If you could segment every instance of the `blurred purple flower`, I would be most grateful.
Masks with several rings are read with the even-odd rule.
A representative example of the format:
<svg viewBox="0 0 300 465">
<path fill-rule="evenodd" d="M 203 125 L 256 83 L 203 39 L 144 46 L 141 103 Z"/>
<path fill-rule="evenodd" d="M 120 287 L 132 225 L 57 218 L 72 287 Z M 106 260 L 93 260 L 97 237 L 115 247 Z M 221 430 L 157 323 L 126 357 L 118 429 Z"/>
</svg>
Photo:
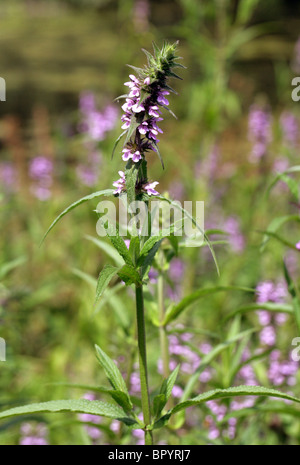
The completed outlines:
<svg viewBox="0 0 300 465">
<path fill-rule="evenodd" d="M 10 192 L 14 190 L 16 186 L 17 177 L 16 174 L 13 164 L 9 162 L 4 162 L 0 163 L 0 185 L 4 187 L 4 190 Z"/>
<path fill-rule="evenodd" d="M 225 231 L 229 233 L 229 242 L 231 247 L 234 252 L 239 253 L 243 251 L 245 247 L 245 239 L 243 235 L 240 230 L 240 225 L 238 219 L 235 217 L 229 217 L 229 218 L 225 220 L 224 229 Z"/>
<path fill-rule="evenodd" d="M 81 183 L 89 187 L 93 187 L 93 186 L 97 185 L 99 179 L 101 162 L 102 161 L 102 157 L 100 152 L 94 152 L 94 151 L 89 154 L 87 161 L 83 164 L 79 164 L 76 169 L 77 176 Z"/>
<path fill-rule="evenodd" d="M 281 126 L 283 133 L 283 138 L 286 143 L 292 146 L 296 146 L 297 144 L 298 139 L 299 135 L 299 126 L 298 121 L 294 114 L 291 113 L 287 111 L 286 111 L 282 113 L 280 120 Z"/>
<path fill-rule="evenodd" d="M 79 124 L 79 131 L 87 135 L 92 141 L 98 142 L 105 139 L 107 132 L 113 129 L 118 118 L 118 109 L 114 106 L 110 105 L 105 108 L 102 112 L 98 111 L 94 94 L 88 91 L 84 91 L 80 96 L 79 101 L 79 107 L 81 114 L 81 120 Z"/>
<path fill-rule="evenodd" d="M 272 346 L 274 346 L 276 342 L 276 332 L 274 327 L 270 325 L 269 326 L 265 326 L 262 330 L 259 335 L 260 341 L 263 345 Z"/>
<path fill-rule="evenodd" d="M 149 0 L 135 0 L 133 11 L 133 22 L 137 32 L 144 32 L 148 30 L 149 28 L 149 23 L 150 7 Z"/>
<path fill-rule="evenodd" d="M 29 167 L 29 176 L 32 180 L 31 191 L 35 197 L 42 201 L 48 200 L 51 196 L 51 188 L 53 181 L 53 162 L 46 157 L 42 156 L 37 156 L 31 160 Z"/>
<path fill-rule="evenodd" d="M 87 423 L 95 423 L 93 424 L 98 425 L 101 423 L 102 419 L 98 415 L 84 414 L 77 415 L 81 421 Z M 94 441 L 98 440 L 102 435 L 102 433 L 99 428 L 88 425 L 85 425 L 85 429 L 87 433 L 91 438 Z M 92 401 L 96 400 L 96 396 L 92 393 L 87 393 L 82 397 L 88 401 Z"/>
<path fill-rule="evenodd" d="M 255 163 L 265 156 L 267 152 L 268 146 L 272 140 L 271 123 L 271 117 L 270 113 L 261 107 L 257 105 L 253 105 L 250 109 L 249 118 L 249 122 L 248 131 L 249 139 L 253 145 L 251 154 L 249 160 L 254 163 Z"/>
<path fill-rule="evenodd" d="M 300 73 L 300 37 L 299 37 L 295 45 L 294 52 L 294 56 L 292 62 L 292 67 L 294 72 L 296 73 Z"/>
<path fill-rule="evenodd" d="M 22 445 L 36 445 L 40 446 L 49 445 L 47 438 L 48 430 L 44 423 L 39 423 L 35 425 L 29 423 L 24 423 L 21 427 L 21 436 L 19 444 Z"/>
</svg>

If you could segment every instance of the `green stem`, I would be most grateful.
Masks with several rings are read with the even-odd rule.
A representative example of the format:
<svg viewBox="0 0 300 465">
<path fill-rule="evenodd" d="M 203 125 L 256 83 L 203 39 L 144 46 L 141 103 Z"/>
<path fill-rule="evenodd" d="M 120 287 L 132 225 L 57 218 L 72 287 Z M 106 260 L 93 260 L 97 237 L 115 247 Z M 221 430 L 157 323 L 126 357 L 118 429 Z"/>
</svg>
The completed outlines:
<svg viewBox="0 0 300 465">
<path fill-rule="evenodd" d="M 149 395 L 147 367 L 146 344 L 145 322 L 144 313 L 144 309 L 143 288 L 141 284 L 140 286 L 136 286 L 136 301 L 137 323 L 138 344 L 139 360 L 140 379 L 141 385 L 141 395 L 142 407 L 144 423 L 146 428 L 151 422 L 151 416 Z M 153 443 L 152 433 L 149 431 L 145 431 L 145 445 L 152 445 Z"/>
</svg>

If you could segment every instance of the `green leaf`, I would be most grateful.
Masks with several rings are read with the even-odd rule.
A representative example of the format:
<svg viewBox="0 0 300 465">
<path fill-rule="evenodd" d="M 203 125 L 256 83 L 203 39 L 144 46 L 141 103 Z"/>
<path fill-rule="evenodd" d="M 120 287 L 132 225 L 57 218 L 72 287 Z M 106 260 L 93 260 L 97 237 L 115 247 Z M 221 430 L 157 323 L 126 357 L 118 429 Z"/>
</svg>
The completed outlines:
<svg viewBox="0 0 300 465">
<path fill-rule="evenodd" d="M 113 400 L 121 406 L 128 415 L 130 412 L 133 408 L 133 406 L 129 397 L 127 394 L 119 390 L 112 390 L 108 392 L 110 393 L 109 394 L 113 399 Z"/>
<path fill-rule="evenodd" d="M 106 240 L 100 240 L 91 236 L 87 235 L 86 234 L 85 238 L 93 243 L 100 249 L 106 253 L 110 258 L 112 258 L 117 266 L 121 266 L 124 264 L 124 260 L 119 254 L 114 247 L 109 244 L 108 244 Z"/>
<path fill-rule="evenodd" d="M 122 138 L 127 132 L 127 130 L 125 130 L 117 139 L 114 145 L 112 152 L 111 159 L 113 159 L 115 151 L 119 143 Z M 128 96 L 121 96 L 119 97 L 118 98 L 126 97 L 125 98 Z"/>
<path fill-rule="evenodd" d="M 18 267 L 24 264 L 27 260 L 28 259 L 24 256 L 22 257 L 20 257 L 12 261 L 5 263 L 0 266 L 0 280 L 2 280 L 9 272 Z"/>
<path fill-rule="evenodd" d="M 155 147 L 155 152 L 156 152 L 161 163 L 163 169 L 165 168 L 164 165 L 163 159 L 158 147 L 158 146 L 154 141 L 153 144 Z"/>
<path fill-rule="evenodd" d="M 265 235 L 266 236 L 274 238 L 281 243 L 286 246 L 294 250 L 298 250 L 297 249 L 294 243 L 289 242 L 289 241 L 282 237 L 277 234 L 270 231 L 257 231 L 260 233 Z"/>
<path fill-rule="evenodd" d="M 128 201 L 129 207 L 136 199 L 136 183 L 138 174 L 138 170 L 136 164 L 130 162 L 126 167 L 125 173 L 126 185 L 126 186 Z"/>
<path fill-rule="evenodd" d="M 83 280 L 84 281 L 89 284 L 94 288 L 96 288 L 97 284 L 97 280 L 92 276 L 76 268 L 71 268 L 72 273 Z"/>
<path fill-rule="evenodd" d="M 259 310 L 266 310 L 270 312 L 280 313 L 293 314 L 293 308 L 292 306 L 287 304 L 267 303 L 253 303 L 249 304 L 239 308 L 231 313 L 225 317 L 223 322 L 225 322 L 230 319 L 234 317 L 238 314 L 243 314 Z"/>
<path fill-rule="evenodd" d="M 116 276 L 120 268 L 115 267 L 111 265 L 107 264 L 100 273 L 98 280 L 96 292 L 95 302 L 95 306 L 99 300 L 108 286 L 113 277 Z"/>
<path fill-rule="evenodd" d="M 102 224 L 106 232 L 107 236 L 114 247 L 115 249 L 123 259 L 125 263 L 131 266 L 133 265 L 133 260 L 132 262 L 131 256 L 127 247 L 122 237 L 119 236 L 119 233 L 116 227 L 114 227 L 106 221 L 106 223 L 102 222 Z M 100 221 L 101 223 L 101 218 Z"/>
<path fill-rule="evenodd" d="M 154 424 L 154 429 L 161 427 L 161 425 L 166 423 L 172 415 L 192 406 L 196 406 L 211 400 L 226 398 L 236 397 L 241 396 L 257 396 L 272 397 L 279 398 L 300 403 L 300 399 L 297 398 L 276 390 L 263 387 L 255 386 L 239 386 L 226 389 L 218 389 L 209 391 L 191 399 L 184 402 L 178 404 L 165 415 Z"/>
<path fill-rule="evenodd" d="M 180 401 L 186 400 L 191 394 L 195 385 L 198 381 L 200 375 L 209 364 L 221 353 L 233 344 L 241 340 L 246 337 L 250 334 L 256 330 L 250 329 L 252 330 L 247 330 L 240 333 L 228 340 L 219 344 L 215 347 L 207 354 L 203 357 L 200 363 L 195 372 L 190 378 L 187 383 Z"/>
<path fill-rule="evenodd" d="M 218 275 L 220 275 L 219 267 L 218 264 L 214 250 L 209 239 L 198 223 L 195 219 L 189 212 L 184 209 L 175 201 L 173 201 L 161 195 L 155 198 L 160 199 L 166 201 L 182 212 L 191 220 L 193 224 L 203 236 L 207 243 L 214 261 L 217 271 Z"/>
<path fill-rule="evenodd" d="M 140 254 L 140 240 L 138 236 L 133 236 L 130 241 L 129 252 L 131 256 L 132 260 L 132 261 L 136 266 L 136 264 L 138 261 Z"/>
<path fill-rule="evenodd" d="M 167 402 L 166 397 L 164 394 L 159 394 L 155 396 L 153 400 L 153 414 L 156 419 L 160 414 Z"/>
<path fill-rule="evenodd" d="M 113 388 L 117 391 L 123 392 L 129 397 L 128 391 L 124 380 L 118 368 L 111 358 L 98 346 L 96 344 L 95 349 L 96 347 L 97 358 L 103 368 L 108 379 Z"/>
<path fill-rule="evenodd" d="M 125 265 L 118 271 L 118 275 L 123 282 L 128 286 L 132 284 L 134 284 L 138 285 L 142 283 L 141 278 L 139 274 L 136 270 L 136 269 L 129 265 Z"/>
<path fill-rule="evenodd" d="M 136 118 L 132 115 L 130 125 L 128 129 L 127 130 L 127 134 L 125 139 L 124 146 L 127 144 L 134 133 L 140 124 L 141 123 L 137 122 Z"/>
<path fill-rule="evenodd" d="M 285 173 L 283 173 L 278 176 L 279 178 L 279 180 L 283 181 L 288 187 L 291 193 L 294 197 L 297 202 L 299 199 L 299 187 L 298 182 L 294 179 L 290 177 Z"/>
<path fill-rule="evenodd" d="M 36 413 L 51 413 L 68 412 L 81 413 L 102 416 L 115 419 L 124 420 L 124 411 L 117 406 L 103 401 L 91 401 L 83 399 L 78 400 L 59 400 L 40 403 L 36 403 L 10 409 L 0 413 L 0 419 L 2 419 L 22 415 L 26 415 Z"/>
<path fill-rule="evenodd" d="M 226 423 L 229 418 L 241 418 L 256 414 L 260 412 L 263 413 L 272 413 L 280 415 L 287 415 L 292 416 L 298 418 L 300 417 L 300 411 L 290 406 L 283 404 L 276 403 L 271 402 L 266 405 L 258 405 L 252 408 L 247 408 L 235 411 L 230 412 L 223 418 L 222 422 Z"/>
<path fill-rule="evenodd" d="M 169 376 L 168 378 L 163 381 L 161 388 L 160 393 L 165 395 L 167 402 L 170 397 L 177 378 L 180 367 L 179 364 Z"/>
<path fill-rule="evenodd" d="M 95 386 L 83 384 L 77 384 L 65 382 L 60 382 L 56 383 L 50 383 L 50 385 L 53 385 L 67 387 L 72 388 L 99 393 L 105 394 L 106 395 L 110 395 L 113 399 L 114 395 L 114 394 L 111 393 L 120 393 L 123 391 L 119 391 L 113 390 L 107 387 L 99 386 Z M 131 400 L 133 400 L 133 403 L 140 407 L 140 399 L 134 398 L 136 397 L 131 396 Z M 129 405 L 127 400 L 125 405 Z M 118 398 L 118 394 L 114 397 Z"/>
<path fill-rule="evenodd" d="M 166 312 L 165 320 L 164 320 L 163 324 L 166 325 L 173 321 L 187 308 L 201 298 L 210 295 L 220 292 L 228 291 L 233 290 L 248 292 L 255 292 L 253 289 L 241 287 L 233 286 L 215 286 L 217 287 L 207 288 L 201 289 L 192 293 L 181 300 L 178 304 L 174 304 L 169 307 Z"/>
<path fill-rule="evenodd" d="M 242 0 L 238 3 L 237 22 L 238 23 L 243 25 L 245 24 L 250 20 L 259 2 L 259 0 Z"/>
<path fill-rule="evenodd" d="M 286 263 L 283 263 L 284 269 L 284 273 L 286 281 L 288 285 L 288 290 L 292 298 L 294 313 L 295 318 L 299 333 L 300 335 L 300 306 L 298 294 L 296 288 L 296 287 L 290 276 L 287 268 L 285 264 Z"/>
<path fill-rule="evenodd" d="M 40 244 L 41 245 L 42 244 L 49 233 L 60 220 L 61 219 L 67 214 L 81 204 L 98 197 L 103 196 L 109 196 L 113 195 L 114 190 L 112 189 L 107 189 L 105 190 L 99 191 L 82 198 L 72 204 L 68 207 L 55 219 L 46 232 Z"/>
<path fill-rule="evenodd" d="M 278 183 L 279 180 L 283 180 L 282 179 L 283 174 L 285 176 L 288 174 L 300 172 L 300 166 L 296 166 L 289 168 L 289 169 L 282 173 L 279 173 L 272 182 L 268 188 L 266 194 L 269 195 L 274 186 Z M 298 198 L 298 193 L 297 196 Z M 290 177 L 289 179 L 291 179 Z"/>
<path fill-rule="evenodd" d="M 266 233 L 263 239 L 260 250 L 263 251 L 265 248 L 268 241 L 271 236 L 270 233 L 276 233 L 278 229 L 279 229 L 286 223 L 290 221 L 300 221 L 300 217 L 297 215 L 290 215 L 286 216 L 280 217 L 273 219 L 273 220 L 268 227 L 266 231 Z"/>
</svg>

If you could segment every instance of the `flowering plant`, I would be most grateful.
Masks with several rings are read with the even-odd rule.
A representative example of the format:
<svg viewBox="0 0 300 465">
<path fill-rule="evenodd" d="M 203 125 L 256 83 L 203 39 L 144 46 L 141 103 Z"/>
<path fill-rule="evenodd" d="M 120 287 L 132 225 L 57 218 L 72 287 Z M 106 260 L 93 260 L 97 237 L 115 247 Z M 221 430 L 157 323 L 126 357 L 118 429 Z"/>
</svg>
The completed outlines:
<svg viewBox="0 0 300 465">
<path fill-rule="evenodd" d="M 118 421 L 133 430 L 141 430 L 146 445 L 153 445 L 153 431 L 170 424 L 170 418 L 176 416 L 171 423 L 171 428 L 179 428 L 184 421 L 183 414 L 186 408 L 218 399 L 239 396 L 270 396 L 300 403 L 300 399 L 273 389 L 249 385 L 231 386 L 240 367 L 240 359 L 236 357 L 236 366 L 226 374 L 226 386 L 202 393 L 190 398 L 199 375 L 204 375 L 204 368 L 212 362 L 216 356 L 236 343 L 249 336 L 249 331 L 239 332 L 239 323 L 235 321 L 227 339 L 206 353 L 199 366 L 195 368 L 179 402 L 175 403 L 176 398 L 174 389 L 180 366 L 173 366 L 170 373 L 169 353 L 167 328 L 169 324 L 174 321 L 194 302 L 208 295 L 216 292 L 241 289 L 234 287 L 217 286 L 198 290 L 185 297 L 178 303 L 174 303 L 165 311 L 163 297 L 163 280 L 165 267 L 179 251 L 179 239 L 174 233 L 177 224 L 172 224 L 170 229 L 155 235 L 151 235 L 151 217 L 145 222 L 150 223 L 147 234 L 141 234 L 140 228 L 133 221 L 128 244 L 108 220 L 102 222 L 106 235 L 119 256 L 120 266 L 106 265 L 99 276 L 96 293 L 96 303 L 101 298 L 113 277 L 117 276 L 128 286 L 134 287 L 136 304 L 137 338 L 141 402 L 129 393 L 128 386 L 115 362 L 98 346 L 96 346 L 97 357 L 112 388 L 101 388 L 101 392 L 111 397 L 111 402 L 105 402 L 88 398 L 77 400 L 58 400 L 14 408 L 0 413 L 0 419 L 39 412 L 58 412 L 65 411 L 107 417 Z M 173 90 L 169 85 L 169 78 L 179 78 L 174 72 L 174 68 L 183 66 L 176 62 L 177 43 L 171 44 L 165 43 L 161 49 L 154 45 L 154 56 L 146 51 L 148 63 L 143 69 L 134 68 L 135 74 L 131 74 L 125 84 L 129 89 L 129 93 L 123 96 L 125 102 L 123 106 L 122 127 L 123 131 L 115 145 L 114 152 L 118 144 L 123 139 L 122 158 L 126 163 L 125 171 L 119 171 L 120 179 L 114 182 L 114 189 L 99 191 L 82 198 L 65 209 L 52 224 L 46 234 L 53 228 L 60 219 L 80 204 L 102 196 L 115 196 L 124 200 L 130 214 L 132 215 L 131 205 L 138 200 L 148 204 L 152 197 L 159 198 L 168 203 L 173 203 L 170 199 L 159 194 L 156 189 L 158 182 L 149 180 L 147 166 L 148 151 L 155 152 L 163 163 L 158 147 L 158 134 L 163 132 L 158 125 L 162 119 L 162 109 L 168 109 L 169 103 L 167 97 Z M 156 259 L 159 315 L 152 320 L 159 328 L 164 378 L 159 389 L 154 396 L 150 397 L 149 388 L 146 343 L 144 291 L 149 282 L 151 267 Z M 270 305 L 259 302 L 254 309 L 271 309 Z M 173 338 L 173 349 L 178 351 L 177 340 Z M 194 225 L 203 233 L 196 220 L 192 218 Z M 170 242 L 170 248 L 165 248 L 165 238 Z M 213 250 L 205 234 L 206 244 Z M 205 382 L 207 372 L 201 379 Z M 230 317 L 235 317 L 238 312 L 234 312 Z"/>
</svg>

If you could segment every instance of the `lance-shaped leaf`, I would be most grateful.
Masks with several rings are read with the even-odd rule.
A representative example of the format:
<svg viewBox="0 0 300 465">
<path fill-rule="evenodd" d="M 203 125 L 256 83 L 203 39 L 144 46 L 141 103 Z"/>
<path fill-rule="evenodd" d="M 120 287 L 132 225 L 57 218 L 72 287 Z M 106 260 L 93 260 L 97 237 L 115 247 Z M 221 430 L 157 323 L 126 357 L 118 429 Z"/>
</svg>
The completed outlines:
<svg viewBox="0 0 300 465">
<path fill-rule="evenodd" d="M 269 233 L 275 234 L 284 224 L 290 221 L 296 221 L 300 222 L 300 217 L 297 215 L 290 215 L 286 216 L 280 217 L 274 219 L 267 228 L 266 233 L 263 239 L 260 250 L 263 252 L 270 237 L 271 237 Z"/>
<path fill-rule="evenodd" d="M 293 314 L 293 308 L 291 305 L 282 303 L 283 304 L 271 303 L 251 303 L 249 304 L 241 307 L 232 312 L 224 318 L 223 323 L 234 317 L 239 314 L 243 314 L 259 310 L 266 310 L 270 312 L 279 313 Z"/>
<path fill-rule="evenodd" d="M 154 146 L 155 152 L 156 152 L 161 163 L 163 169 L 165 168 L 164 165 L 163 159 L 158 147 L 158 145 L 154 142 L 151 144 Z"/>
<path fill-rule="evenodd" d="M 173 201 L 161 195 L 155 198 L 163 200 L 167 202 L 171 205 L 178 209 L 185 214 L 187 218 L 191 220 L 193 224 L 198 230 L 204 238 L 207 243 L 214 261 L 217 271 L 218 275 L 220 275 L 219 267 L 218 264 L 214 250 L 209 239 L 206 234 L 196 220 L 188 211 L 183 208 L 175 201 Z"/>
<path fill-rule="evenodd" d="M 284 269 L 284 273 L 286 281 L 288 286 L 288 290 L 292 298 L 294 313 L 295 318 L 299 333 L 300 333 L 300 306 L 299 297 L 297 292 L 296 287 L 290 276 L 289 272 L 285 263 L 283 263 Z"/>
<path fill-rule="evenodd" d="M 116 276 L 120 268 L 107 264 L 100 273 L 98 280 L 96 291 L 95 304 L 97 304 L 97 303 L 101 297 L 108 286 L 113 277 Z"/>
<path fill-rule="evenodd" d="M 154 416 L 157 417 L 161 412 L 165 406 L 172 393 L 173 388 L 175 384 L 178 374 L 180 366 L 178 365 L 170 375 L 167 379 L 164 380 L 161 387 L 160 392 L 153 400 L 153 408 Z"/>
<path fill-rule="evenodd" d="M 127 247 L 122 237 L 120 237 L 119 233 L 116 227 L 113 226 L 106 221 L 106 223 L 103 222 L 102 224 L 106 232 L 107 236 L 117 252 L 118 252 L 120 256 L 124 259 L 125 263 L 131 266 L 133 265 L 133 260 L 132 262 L 131 256 Z M 101 223 L 101 218 L 100 221 Z"/>
<path fill-rule="evenodd" d="M 128 395 L 128 391 L 124 380 L 120 371 L 114 361 L 97 345 L 95 345 L 96 350 L 97 358 L 99 362 L 103 368 L 110 383 L 114 389 L 124 392 Z"/>
<path fill-rule="evenodd" d="M 122 138 L 127 132 L 127 130 L 125 131 L 119 136 L 115 142 L 112 152 L 111 159 L 113 159 L 114 154 L 117 147 L 119 143 Z M 128 96 L 126 96 L 122 96 L 120 97 L 117 98 L 126 97 Z"/>
<path fill-rule="evenodd" d="M 192 406 L 196 406 L 211 400 L 226 398 L 236 397 L 241 396 L 271 397 L 283 399 L 295 402 L 300 404 L 300 399 L 295 397 L 276 390 L 258 386 L 239 386 L 226 389 L 218 389 L 209 391 L 191 399 L 184 402 L 178 404 L 156 422 L 155 423 L 153 429 L 159 428 L 165 425 L 168 421 L 171 416 L 172 415 L 185 409 Z"/>
<path fill-rule="evenodd" d="M 93 243 L 100 249 L 106 253 L 110 258 L 112 258 L 117 266 L 121 266 L 124 264 L 124 260 L 119 254 L 114 247 L 109 244 L 108 244 L 106 240 L 103 240 L 87 235 L 86 234 L 85 238 Z"/>
<path fill-rule="evenodd" d="M 129 206 L 135 202 L 136 198 L 136 183 L 138 174 L 138 170 L 136 164 L 130 161 L 126 167 L 125 174 L 126 182 L 126 186 L 128 202 Z"/>
<path fill-rule="evenodd" d="M 253 289 L 241 287 L 233 286 L 218 286 L 214 287 L 201 289 L 192 293 L 181 300 L 178 304 L 174 304 L 170 306 L 167 310 L 165 318 L 163 324 L 166 325 L 177 318 L 180 314 L 192 304 L 199 300 L 200 298 L 217 293 L 221 292 L 234 290 L 238 291 L 251 292 L 255 292 Z"/>
<path fill-rule="evenodd" d="M 61 219 L 67 214 L 81 204 L 98 197 L 105 196 L 109 196 L 113 195 L 114 190 L 112 189 L 107 189 L 105 190 L 99 191 L 82 198 L 72 204 L 68 207 L 55 219 L 46 232 L 42 240 L 40 245 L 41 245 L 49 233 L 60 220 Z"/>
<path fill-rule="evenodd" d="M 282 176 L 284 175 L 285 176 L 289 174 L 294 173 L 300 172 L 300 166 L 294 166 L 290 168 L 283 173 L 279 173 L 275 178 L 269 187 L 267 191 L 267 195 L 269 195 L 269 194 L 272 189 L 278 182 L 278 181 L 282 180 Z M 298 196 L 299 195 L 295 196 L 298 197 Z M 290 177 L 289 179 L 291 179 Z"/>
<path fill-rule="evenodd" d="M 111 418 L 126 422 L 126 417 L 124 417 L 124 412 L 119 406 L 101 401 L 91 401 L 84 399 L 77 400 L 58 400 L 40 403 L 36 403 L 14 408 L 1 412 L 0 413 L 0 419 L 23 415 L 38 413 L 51 413 L 70 412 L 88 414 Z M 133 421 L 129 417 L 128 421 Z"/>
<path fill-rule="evenodd" d="M 139 285 L 142 283 L 141 278 L 139 274 L 135 268 L 129 265 L 125 265 L 118 271 L 118 275 L 123 282 L 128 286 L 132 284 Z"/>
</svg>

